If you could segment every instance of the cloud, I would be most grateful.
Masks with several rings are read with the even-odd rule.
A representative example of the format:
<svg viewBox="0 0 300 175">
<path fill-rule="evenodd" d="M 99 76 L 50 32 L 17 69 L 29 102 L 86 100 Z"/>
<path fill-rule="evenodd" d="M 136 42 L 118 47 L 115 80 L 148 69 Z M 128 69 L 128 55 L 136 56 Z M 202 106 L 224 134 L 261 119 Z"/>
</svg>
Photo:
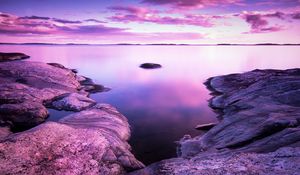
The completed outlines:
<svg viewBox="0 0 300 175">
<path fill-rule="evenodd" d="M 88 22 L 102 23 L 107 23 L 105 22 L 100 20 L 92 19 L 87 19 L 83 21 Z"/>
<path fill-rule="evenodd" d="M 295 19 L 299 20 L 300 18 L 300 12 L 296 12 L 296 13 L 291 14 L 292 18 Z"/>
<path fill-rule="evenodd" d="M 48 20 L 52 18 L 47 17 L 33 16 L 26 16 L 24 17 L 20 17 L 17 19 L 23 19 L 36 20 Z"/>
<path fill-rule="evenodd" d="M 149 13 L 150 11 L 150 10 L 145 8 L 132 6 L 122 6 L 118 5 L 120 6 L 112 6 L 107 8 L 114 11 L 121 11 L 129 13 L 140 14 L 138 15 Z"/>
<path fill-rule="evenodd" d="M 76 20 L 78 21 L 69 20 L 54 18 L 47 17 L 35 16 L 27 16 L 23 17 L 19 17 L 18 19 L 23 20 L 50 20 L 61 23 L 68 24 L 78 24 L 83 22 Z"/>
<path fill-rule="evenodd" d="M 62 19 L 52 18 L 53 21 L 65 24 L 79 24 L 83 22 L 81 21 L 75 21 Z"/>
<path fill-rule="evenodd" d="M 247 33 L 259 33 L 276 32 L 284 29 L 280 26 L 269 26 L 269 22 L 263 17 L 276 17 L 281 19 L 283 13 L 281 13 L 277 12 L 279 13 L 267 14 L 263 15 L 259 14 L 243 14 L 242 17 L 246 22 L 250 24 L 251 28 L 251 31 Z"/>
<path fill-rule="evenodd" d="M 33 34 L 39 35 L 46 34 L 91 34 L 89 35 L 95 34 L 100 35 L 120 33 L 125 32 L 126 29 L 122 28 L 110 27 L 105 26 L 101 24 L 95 24 L 91 25 L 87 22 L 94 22 L 98 23 L 102 22 L 95 19 L 89 19 L 81 21 L 76 21 L 54 18 L 47 17 L 31 16 L 19 17 L 9 14 L 0 13 L 0 34 L 20 34 L 24 35 L 28 34 L 32 35 Z"/>
<path fill-rule="evenodd" d="M 213 20 L 221 18 L 221 16 L 197 15 L 183 15 L 182 17 L 178 17 L 164 16 L 160 15 L 158 11 L 146 9 L 147 8 L 142 8 L 126 6 L 114 6 L 108 8 L 117 12 L 117 13 L 109 18 L 110 20 L 120 22 L 127 23 L 132 22 L 147 23 L 151 23 L 169 25 L 189 25 L 205 27 L 210 27 L 214 26 L 214 24 Z"/>
<path fill-rule="evenodd" d="M 114 34 L 116 35 L 125 34 L 122 32 L 124 32 L 128 29 L 121 28 L 109 27 L 102 25 L 80 25 L 78 26 L 65 26 L 61 27 L 57 26 L 57 29 L 62 32 L 60 33 L 71 34 L 80 34 L 95 35 L 93 34 L 100 35 L 110 35 Z"/>
<path fill-rule="evenodd" d="M 281 12 L 278 12 L 277 10 L 277 12 L 265 14 L 264 16 L 267 17 L 273 17 L 281 19 L 284 19 L 285 17 L 285 13 Z"/>
<path fill-rule="evenodd" d="M 146 43 L 159 41 L 165 42 L 177 40 L 195 40 L 204 38 L 205 36 L 199 33 L 188 33 L 172 32 L 136 33 L 132 32 L 127 28 L 110 27 L 103 24 L 98 24 L 103 22 L 95 19 L 90 19 L 79 21 L 69 21 L 69 20 L 46 17 L 31 16 L 29 17 L 20 17 L 9 14 L 0 13 L 0 35 L 3 35 L 11 37 L 16 37 L 13 39 L 22 40 L 21 38 L 30 38 L 36 41 L 40 38 L 42 42 L 44 38 L 62 38 L 71 42 L 74 40 L 89 41 L 95 41 L 99 40 L 99 42 L 103 41 L 114 42 L 112 41 L 125 42 L 142 42 Z M 93 23 L 92 25 L 89 23 Z M 55 42 L 59 40 L 55 40 Z"/>
<path fill-rule="evenodd" d="M 197 40 L 206 38 L 206 36 L 202 34 L 198 33 L 194 33 L 176 32 L 167 32 L 169 33 L 163 32 L 158 32 L 154 33 L 134 33 L 135 37 L 149 41 L 155 42 L 159 41 L 165 41 L 182 40 Z"/>
<path fill-rule="evenodd" d="M 7 18 L 11 16 L 7 14 L 1 14 L 0 12 L 0 17 L 5 18 Z"/>
<path fill-rule="evenodd" d="M 215 6 L 231 4 L 240 4 L 244 1 L 242 0 L 143 0 L 142 3 L 147 3 L 157 5 L 170 5 L 176 8 L 201 8 L 209 6 Z"/>
</svg>

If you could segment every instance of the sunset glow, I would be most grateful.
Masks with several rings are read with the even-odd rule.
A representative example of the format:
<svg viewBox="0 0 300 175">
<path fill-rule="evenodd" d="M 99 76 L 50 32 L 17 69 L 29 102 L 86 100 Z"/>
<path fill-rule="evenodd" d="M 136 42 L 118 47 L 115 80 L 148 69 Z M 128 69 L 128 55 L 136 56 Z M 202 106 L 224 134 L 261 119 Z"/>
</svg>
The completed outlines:
<svg viewBox="0 0 300 175">
<path fill-rule="evenodd" d="M 93 44 L 138 43 L 176 43 L 197 44 L 238 43 L 300 43 L 300 0 L 280 0 L 276 1 L 266 0 L 174 0 L 134 0 L 88 1 L 78 0 L 73 2 L 61 0 L 45 1 L 40 1 L 30 0 L 26 1 L 8 0 L 2 0 L 0 6 L 0 28 L 1 42 L 18 43 L 38 42 L 49 43 L 84 43 Z"/>
</svg>

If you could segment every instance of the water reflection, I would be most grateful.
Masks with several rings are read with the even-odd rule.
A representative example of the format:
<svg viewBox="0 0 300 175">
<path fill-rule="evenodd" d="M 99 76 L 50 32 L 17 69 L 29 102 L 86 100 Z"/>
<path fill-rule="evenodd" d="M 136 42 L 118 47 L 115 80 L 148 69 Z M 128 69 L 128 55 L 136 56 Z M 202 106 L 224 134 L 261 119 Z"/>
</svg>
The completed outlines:
<svg viewBox="0 0 300 175">
<path fill-rule="evenodd" d="M 175 156 L 175 141 L 180 139 L 185 134 L 197 135 L 201 133 L 193 128 L 198 124 L 216 121 L 215 115 L 207 105 L 207 101 L 210 97 L 208 92 L 203 83 L 208 77 L 237 72 L 243 72 L 259 68 L 263 69 L 270 68 L 282 69 L 300 67 L 300 62 L 298 58 L 300 51 L 299 47 L 291 46 L 11 46 L 1 45 L 0 50 L 4 52 L 23 52 L 31 56 L 32 61 L 57 62 L 71 68 L 76 68 L 80 74 L 90 77 L 99 83 L 111 88 L 109 92 L 91 95 L 99 102 L 109 103 L 115 106 L 127 117 L 132 128 L 132 137 L 130 141 L 138 158 L 147 164 L 165 158 Z M 163 68 L 154 70 L 147 70 L 139 68 L 140 63 L 149 62 L 162 64 Z M 56 120 L 66 114 L 51 110 L 51 120 Z"/>
</svg>

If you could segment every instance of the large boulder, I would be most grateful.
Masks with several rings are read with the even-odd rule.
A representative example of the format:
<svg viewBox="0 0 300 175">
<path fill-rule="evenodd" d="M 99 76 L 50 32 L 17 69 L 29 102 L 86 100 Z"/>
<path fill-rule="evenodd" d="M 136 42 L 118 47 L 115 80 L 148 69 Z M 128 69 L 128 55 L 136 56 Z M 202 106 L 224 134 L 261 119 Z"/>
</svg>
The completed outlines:
<svg viewBox="0 0 300 175">
<path fill-rule="evenodd" d="M 67 94 L 75 94 L 61 101 L 63 103 L 56 105 L 62 110 L 81 110 L 88 106 L 86 103 L 91 104 L 95 104 L 92 100 L 84 96 L 88 95 L 90 92 L 85 91 L 86 87 L 85 83 L 81 83 L 83 80 L 82 76 L 75 74 L 72 70 L 68 69 L 61 65 L 56 63 L 48 64 L 39 62 L 19 61 L 15 61 L 11 62 L 0 62 L 0 123 L 7 123 L 13 128 L 29 128 L 45 121 L 48 116 L 48 112 L 45 106 L 51 106 L 52 101 L 58 97 Z M 101 86 L 90 82 L 88 88 Z M 71 104 L 70 100 L 74 100 L 75 107 Z M 76 105 L 81 105 L 84 107 L 76 107 Z"/>
<path fill-rule="evenodd" d="M 75 175 L 80 174 L 110 174 L 114 175 L 127 173 L 125 171 L 142 168 L 144 165 L 136 159 L 130 152 L 130 147 L 127 141 L 130 135 L 130 129 L 126 118 L 110 105 L 102 104 L 98 104 L 91 108 L 68 116 L 62 119 L 58 122 L 47 122 L 29 130 L 19 133 L 10 135 L 0 140 L 0 174 L 58 174 L 56 175 L 73 174 Z"/>
<path fill-rule="evenodd" d="M 142 170 L 131 173 L 135 175 L 174 174 L 208 174 L 206 175 L 224 174 L 298 174 L 299 170 L 300 154 L 300 103 L 299 99 L 300 89 L 300 69 L 291 69 L 289 70 L 256 70 L 241 74 L 234 74 L 210 78 L 206 84 L 215 97 L 211 99 L 210 106 L 219 113 L 220 122 L 203 135 L 192 138 L 187 136 L 180 140 L 178 150 L 178 154 L 179 158 L 170 159 L 155 163 Z"/>
</svg>

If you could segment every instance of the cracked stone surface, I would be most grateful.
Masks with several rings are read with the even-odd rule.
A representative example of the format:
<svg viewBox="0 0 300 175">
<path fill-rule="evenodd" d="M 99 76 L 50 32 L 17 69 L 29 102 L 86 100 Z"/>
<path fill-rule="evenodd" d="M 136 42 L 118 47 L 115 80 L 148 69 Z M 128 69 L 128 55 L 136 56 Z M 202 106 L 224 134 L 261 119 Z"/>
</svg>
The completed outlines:
<svg viewBox="0 0 300 175">
<path fill-rule="evenodd" d="M 209 79 L 206 84 L 214 96 L 210 102 L 210 106 L 219 113 L 220 122 L 205 134 L 194 138 L 186 137 L 181 139 L 178 151 L 179 157 L 155 163 L 141 170 L 131 173 L 135 175 L 144 174 L 206 174 L 210 175 L 219 174 L 298 174 L 300 170 L 299 166 L 300 158 L 299 152 L 300 142 L 300 69 L 290 69 L 288 70 L 256 70 L 240 74 L 233 74 L 215 77 Z"/>
</svg>

